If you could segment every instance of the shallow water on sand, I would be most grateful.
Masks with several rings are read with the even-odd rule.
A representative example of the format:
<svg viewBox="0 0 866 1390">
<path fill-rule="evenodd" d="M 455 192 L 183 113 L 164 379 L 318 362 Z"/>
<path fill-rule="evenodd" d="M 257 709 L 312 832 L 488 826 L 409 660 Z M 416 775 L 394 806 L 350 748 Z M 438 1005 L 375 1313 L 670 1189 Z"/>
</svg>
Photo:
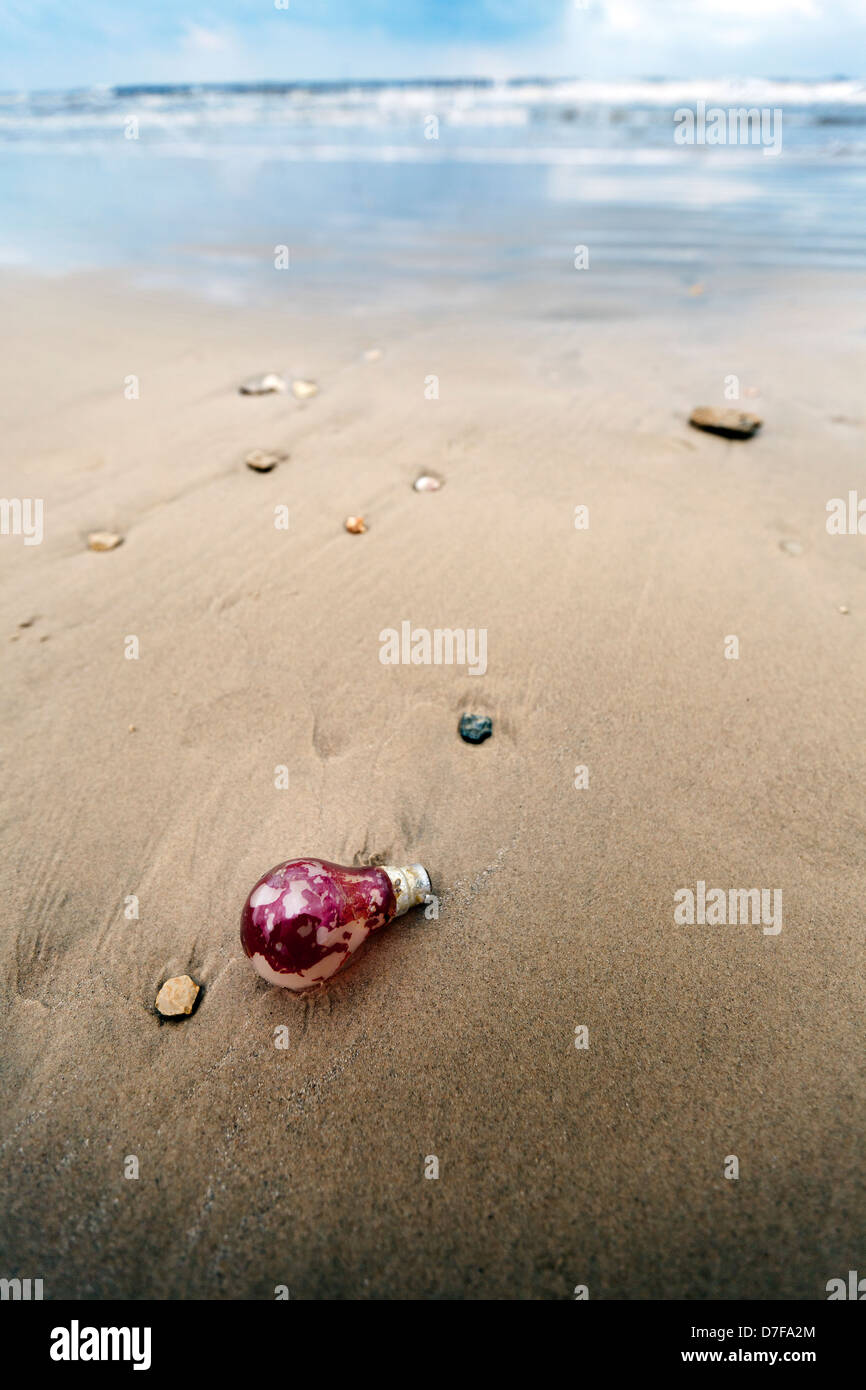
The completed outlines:
<svg viewBox="0 0 866 1390">
<path fill-rule="evenodd" d="M 0 235 L 0 264 L 49 273 L 119 265 L 141 285 L 175 286 L 224 302 L 264 302 L 299 292 L 375 286 L 382 296 L 425 298 L 425 284 L 448 277 L 455 289 L 574 274 L 575 247 L 586 246 L 590 268 L 677 267 L 697 279 L 714 267 L 866 268 L 858 217 L 866 184 L 866 86 L 838 81 L 824 84 L 705 84 L 469 83 L 205 89 L 124 89 L 0 97 L 0 177 L 8 205 Z M 769 155 L 761 145 L 677 145 L 673 112 L 701 100 L 724 106 L 758 105 L 783 112 L 781 151 Z M 288 247 L 289 276 L 274 276 L 277 247 Z"/>
</svg>

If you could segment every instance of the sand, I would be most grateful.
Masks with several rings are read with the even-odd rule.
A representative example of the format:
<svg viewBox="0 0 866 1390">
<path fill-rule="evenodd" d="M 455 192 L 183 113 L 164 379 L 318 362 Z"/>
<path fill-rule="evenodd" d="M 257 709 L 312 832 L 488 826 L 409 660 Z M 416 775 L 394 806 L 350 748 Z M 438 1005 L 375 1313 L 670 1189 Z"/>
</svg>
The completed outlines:
<svg viewBox="0 0 866 1390">
<path fill-rule="evenodd" d="M 3 495 L 45 499 L 44 543 L 0 536 L 0 641 L 3 645 L 1 1273 L 43 1278 L 48 1298 L 270 1299 L 281 1284 L 297 1299 L 570 1299 L 577 1284 L 603 1299 L 824 1299 L 826 1281 L 862 1264 L 863 970 L 866 538 L 827 535 L 826 501 L 865 486 L 862 304 L 845 274 L 790 274 L 746 286 L 657 278 L 643 299 L 595 282 L 581 313 L 552 292 L 491 295 L 471 308 L 445 294 L 425 315 L 367 300 L 268 312 L 137 293 L 105 277 L 3 281 Z M 237 920 L 248 889 L 270 865 L 306 853 L 345 862 L 424 862 L 440 901 L 438 921 L 417 911 L 388 927 L 317 997 L 268 988 L 241 953 Z M 415 627 L 487 629 L 488 670 L 381 664 L 379 633 L 408 619 Z M 673 894 L 702 880 L 709 886 L 781 888 L 784 927 L 676 925 Z M 687 426 L 693 405 L 720 404 L 731 372 L 766 425 L 749 443 L 728 443 Z M 163 979 L 189 972 L 204 988 L 194 1014 L 161 1023 L 153 1002 Z M 317 380 L 318 396 L 242 398 L 238 383 L 265 370 Z M 474 748 L 456 735 L 461 712 L 492 715 L 494 737 Z M 290 454 L 267 475 L 243 466 L 252 447 Z M 89 552 L 92 530 L 122 532 L 118 550 Z M 440 493 L 412 491 L 422 470 L 446 477 Z M 350 514 L 365 516 L 366 534 L 345 533 Z M 589 507 L 589 529 L 574 529 L 575 506 Z"/>
</svg>

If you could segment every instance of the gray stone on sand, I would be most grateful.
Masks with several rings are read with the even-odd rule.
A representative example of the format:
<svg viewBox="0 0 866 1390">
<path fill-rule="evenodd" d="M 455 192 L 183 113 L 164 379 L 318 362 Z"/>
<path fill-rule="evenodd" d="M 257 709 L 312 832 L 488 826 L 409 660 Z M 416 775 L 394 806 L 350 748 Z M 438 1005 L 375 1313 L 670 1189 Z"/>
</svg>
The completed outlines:
<svg viewBox="0 0 866 1390">
<path fill-rule="evenodd" d="M 460 718 L 459 731 L 462 740 L 471 743 L 480 743 L 492 735 L 492 721 L 490 717 L 465 714 Z"/>
<path fill-rule="evenodd" d="M 755 415 L 732 408 L 706 407 L 698 407 L 692 411 L 689 422 L 693 426 L 704 431 L 714 433 L 730 439 L 749 439 L 762 425 L 762 420 Z"/>
</svg>

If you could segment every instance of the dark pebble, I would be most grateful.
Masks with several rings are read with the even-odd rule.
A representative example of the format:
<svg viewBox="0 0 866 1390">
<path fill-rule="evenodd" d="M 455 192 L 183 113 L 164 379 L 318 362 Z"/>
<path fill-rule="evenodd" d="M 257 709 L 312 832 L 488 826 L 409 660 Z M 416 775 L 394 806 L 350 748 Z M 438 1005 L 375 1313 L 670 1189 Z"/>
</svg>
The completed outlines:
<svg viewBox="0 0 866 1390">
<path fill-rule="evenodd" d="M 490 717 L 465 714 L 460 719 L 459 732 L 464 741 L 471 743 L 480 743 L 492 735 L 492 721 Z"/>
</svg>

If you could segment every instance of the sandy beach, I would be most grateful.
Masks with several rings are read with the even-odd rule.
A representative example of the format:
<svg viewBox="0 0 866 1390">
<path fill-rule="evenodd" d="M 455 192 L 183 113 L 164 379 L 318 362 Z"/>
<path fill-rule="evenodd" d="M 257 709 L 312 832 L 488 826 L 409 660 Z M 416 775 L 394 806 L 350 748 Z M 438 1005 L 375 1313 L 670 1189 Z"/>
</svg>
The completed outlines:
<svg viewBox="0 0 866 1390">
<path fill-rule="evenodd" d="M 0 537 L 0 639 L 3 643 L 2 1049 L 5 1099 L 0 1130 L 3 1272 L 43 1278 L 51 1299 L 270 1299 L 281 1284 L 297 1299 L 570 1299 L 577 1284 L 599 1299 L 814 1299 L 862 1258 L 863 987 L 866 540 L 826 532 L 827 500 L 865 490 L 862 285 L 841 271 L 707 276 L 696 294 L 684 274 L 661 269 L 638 291 L 627 276 L 590 278 L 579 303 L 553 288 L 478 291 L 470 309 L 451 286 L 418 313 L 377 295 L 322 297 L 299 310 L 209 304 L 161 290 L 142 295 L 108 273 L 1 279 L 4 495 L 44 499 L 44 540 Z M 439 901 L 438 921 L 417 910 L 383 930 L 321 994 L 295 997 L 260 981 L 239 947 L 238 918 L 246 893 L 271 864 L 306 853 L 345 863 L 425 863 Z M 784 926 L 676 924 L 674 893 L 695 884 L 781 889 Z M 381 664 L 380 632 L 413 626 L 487 630 L 487 669 Z M 694 405 L 722 405 L 729 373 L 765 427 L 750 441 L 732 443 L 688 426 Z M 164 1024 L 153 1009 L 161 981 L 187 971 L 204 987 L 192 1017 Z M 266 370 L 317 381 L 315 398 L 240 396 L 239 382 Z M 463 711 L 492 716 L 494 736 L 476 748 L 457 737 Z M 290 455 L 271 473 L 256 475 L 242 460 L 256 446 Z M 439 493 L 417 494 L 412 479 L 432 469 L 446 479 Z M 93 530 L 123 534 L 110 554 L 87 550 Z M 366 517 L 365 535 L 345 533 L 350 513 Z"/>
</svg>

